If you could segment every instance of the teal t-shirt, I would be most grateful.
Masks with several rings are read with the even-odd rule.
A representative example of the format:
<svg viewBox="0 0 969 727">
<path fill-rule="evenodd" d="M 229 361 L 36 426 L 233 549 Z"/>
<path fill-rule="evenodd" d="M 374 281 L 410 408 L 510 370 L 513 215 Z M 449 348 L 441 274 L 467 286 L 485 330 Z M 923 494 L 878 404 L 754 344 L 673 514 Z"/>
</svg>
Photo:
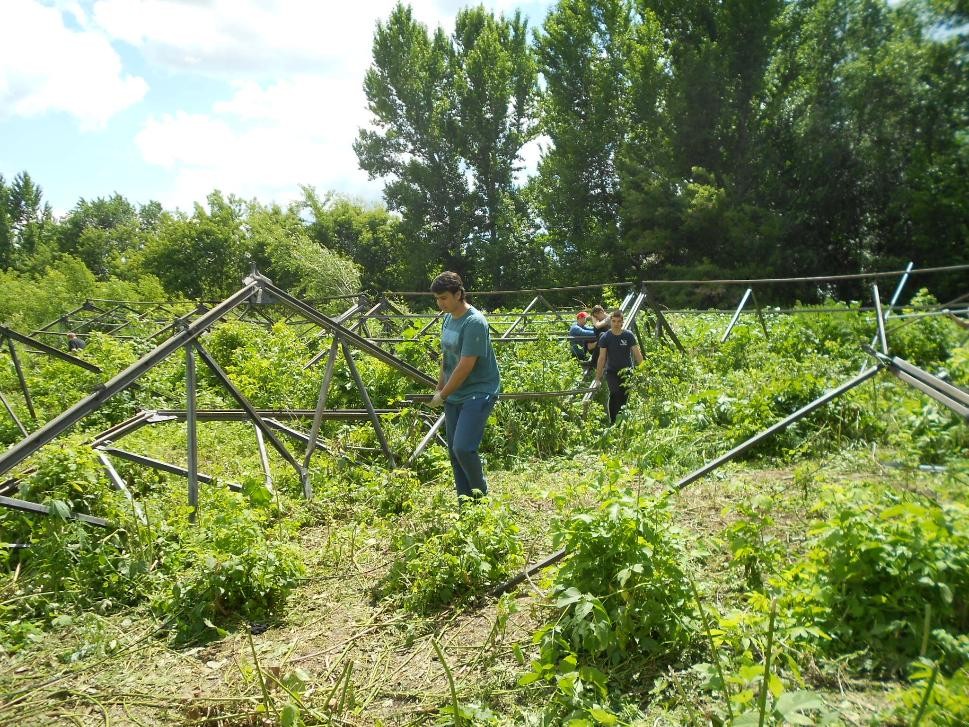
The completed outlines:
<svg viewBox="0 0 969 727">
<path fill-rule="evenodd" d="M 464 315 L 455 319 L 449 314 L 445 315 L 441 339 L 444 369 L 444 380 L 447 382 L 462 356 L 476 356 L 477 360 L 470 373 L 460 387 L 448 396 L 448 401 L 462 402 L 477 394 L 497 394 L 500 389 L 500 376 L 496 359 L 490 337 L 489 326 L 484 316 L 473 306 Z"/>
</svg>

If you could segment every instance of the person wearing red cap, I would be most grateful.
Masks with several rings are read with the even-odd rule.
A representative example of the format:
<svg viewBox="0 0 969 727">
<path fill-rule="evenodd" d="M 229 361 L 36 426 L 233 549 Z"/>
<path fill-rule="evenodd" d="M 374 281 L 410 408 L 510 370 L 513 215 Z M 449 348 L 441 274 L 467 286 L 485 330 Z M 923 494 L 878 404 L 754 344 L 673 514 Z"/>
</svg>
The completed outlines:
<svg viewBox="0 0 969 727">
<path fill-rule="evenodd" d="M 571 325 L 569 332 L 570 348 L 573 355 L 580 361 L 585 362 L 589 357 L 590 353 L 596 349 L 596 333 L 593 327 L 585 325 L 590 316 L 586 311 L 579 311 L 576 316 L 576 322 Z"/>
</svg>

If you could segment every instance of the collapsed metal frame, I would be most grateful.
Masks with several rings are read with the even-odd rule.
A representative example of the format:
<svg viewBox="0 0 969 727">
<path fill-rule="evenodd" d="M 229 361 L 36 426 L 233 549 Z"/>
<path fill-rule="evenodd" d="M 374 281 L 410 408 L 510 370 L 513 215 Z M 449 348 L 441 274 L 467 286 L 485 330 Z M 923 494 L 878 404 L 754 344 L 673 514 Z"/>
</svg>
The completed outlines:
<svg viewBox="0 0 969 727">
<path fill-rule="evenodd" d="M 942 404 L 965 420 L 969 422 L 969 393 L 898 357 L 890 355 L 885 323 L 890 309 L 883 313 L 877 283 L 872 288 L 875 309 L 877 313 L 875 339 L 880 345 L 880 352 L 867 345 L 860 347 L 876 360 L 876 364 L 862 370 L 859 374 L 831 390 L 765 429 L 683 477 L 670 487 L 670 491 L 679 492 L 770 437 L 802 419 L 828 403 L 873 378 L 883 370 Z M 520 573 L 493 589 L 490 595 L 500 595 L 511 590 L 538 572 L 559 562 L 569 554 L 564 548 L 529 565 Z M 900 283 L 892 300 L 896 300 L 907 275 Z"/>
<path fill-rule="evenodd" d="M 37 415 L 15 342 L 31 347 L 26 351 L 42 353 L 95 373 L 103 373 L 99 367 L 85 360 L 59 350 L 29 336 L 0 325 L 0 351 L 9 353 L 15 370 L 21 393 L 30 416 L 35 425 L 37 421 Z M 27 436 L 29 432 L 16 413 L 12 405 L 0 390 L 0 402 L 9 416 L 23 435 Z M 6 343 L 6 350 L 4 351 L 4 343 Z"/>
<path fill-rule="evenodd" d="M 122 423 L 95 438 L 94 445 L 113 485 L 131 496 L 124 483 L 107 460 L 108 454 L 188 477 L 189 504 L 198 512 L 198 483 L 207 478 L 198 472 L 197 425 L 200 414 L 196 404 L 196 381 L 195 356 L 199 358 L 241 408 L 227 413 L 215 414 L 211 418 L 235 419 L 245 416 L 256 428 L 261 458 L 268 478 L 268 459 L 265 449 L 266 439 L 297 473 L 307 498 L 313 496 L 309 476 L 309 462 L 318 443 L 319 426 L 327 416 L 326 401 L 337 353 L 341 349 L 365 406 L 365 416 L 372 423 L 391 466 L 396 466 L 379 419 L 380 413 L 373 405 L 352 356 L 351 347 L 359 349 L 381 360 L 420 384 L 434 386 L 434 379 L 360 336 L 274 285 L 256 272 L 245 279 L 243 287 L 229 298 L 190 321 L 180 320 L 172 336 L 92 393 L 4 452 L 0 453 L 0 474 L 6 473 L 129 386 L 151 369 L 181 349 L 186 356 L 186 408 L 184 417 L 188 438 L 188 466 L 183 468 L 112 447 L 111 442 L 149 422 L 150 417 L 144 414 Z M 271 301 L 284 304 L 330 333 L 333 339 L 309 437 L 276 421 L 273 427 L 235 386 L 197 339 L 237 307 L 247 302 L 266 303 Z M 276 436 L 274 428 L 305 439 L 306 451 L 302 465 Z M 28 512 L 49 514 L 51 509 L 39 504 L 4 496 L 0 505 Z M 102 519 L 72 512 L 72 517 L 97 525 L 107 524 Z M 61 357 L 68 356 L 51 348 Z"/>
<path fill-rule="evenodd" d="M 381 348 L 369 335 L 368 319 L 376 317 L 386 330 L 393 330 L 394 319 L 422 317 L 403 313 L 385 295 L 373 306 L 363 295 L 356 296 L 356 302 L 340 316 L 330 319 L 305 302 L 291 296 L 254 271 L 245 281 L 246 287 L 213 308 L 201 307 L 168 327 L 183 329 L 182 342 L 186 357 L 186 387 L 189 403 L 184 416 L 188 429 L 189 467 L 182 468 L 111 447 L 106 439 L 99 448 L 99 459 L 108 453 L 186 476 L 189 480 L 189 500 L 197 508 L 197 484 L 209 478 L 197 472 L 197 423 L 200 414 L 209 420 L 234 420 L 244 416 L 253 423 L 268 484 L 271 480 L 265 446 L 265 438 L 298 473 L 306 497 L 313 496 L 307 474 L 313 450 L 319 445 L 318 434 L 323 419 L 367 417 L 373 425 L 382 449 L 392 468 L 396 464 L 379 421 L 379 416 L 396 410 L 375 410 L 350 354 L 350 344 L 388 363 L 421 383 L 433 386 L 434 380 Z M 280 302 L 292 309 L 292 315 L 322 327 L 320 335 L 333 334 L 333 342 L 329 350 L 322 351 L 304 367 L 309 368 L 325 355 L 328 359 L 309 436 L 273 420 L 266 421 L 245 399 L 195 338 L 244 303 L 269 323 L 274 323 L 258 305 L 265 302 Z M 142 368 L 135 379 L 173 351 L 168 345 L 177 334 L 95 393 L 45 426 L 45 431 L 56 423 L 54 436 L 70 426 L 93 409 L 84 408 L 98 401 L 95 408 L 134 381 L 124 378 L 134 368 Z M 206 416 L 194 406 L 195 379 L 194 362 L 197 354 L 242 408 Z M 337 355 L 341 351 L 365 405 L 365 410 L 346 411 L 335 416 L 325 410 L 325 404 Z M 629 327 L 637 331 L 636 320 L 643 307 L 648 307 L 655 316 L 655 335 L 668 338 L 681 352 L 685 350 L 647 286 L 641 283 L 639 291 L 629 291 L 621 306 Z M 496 340 L 507 342 L 524 339 L 511 337 L 514 330 L 531 315 L 536 317 L 535 307 L 542 302 L 559 321 L 562 316 L 539 293 L 521 313 L 505 314 L 515 320 Z M 557 392 L 524 392 L 501 395 L 504 399 L 553 397 L 583 394 L 583 401 L 587 404 L 598 388 L 594 386 Z M 273 433 L 273 429 L 289 434 L 307 446 L 304 462 L 300 465 Z M 28 438 L 0 457 L 0 475 L 7 471 L 23 458 L 20 453 L 32 446 Z M 428 433 L 406 462 L 412 463 L 440 431 L 442 416 L 431 425 Z M 748 288 L 722 340 L 726 340 L 753 290 Z M 889 306 L 890 313 L 912 268 L 910 262 Z M 883 330 L 885 319 L 875 285 L 875 308 L 878 313 L 879 330 Z M 108 462 L 103 459 L 112 481 L 130 497 Z M 833 276 L 839 278 L 883 277 L 894 273 Z M 419 335 L 427 332 L 441 314 L 437 314 L 420 330 Z M 738 281 L 654 281 L 667 283 L 732 282 Z M 758 314 L 766 335 L 767 329 L 758 305 Z M 416 395 L 409 399 L 416 402 L 429 398 Z M 200 316 L 193 323 L 185 319 L 194 314 Z M 579 286 L 573 289 L 600 288 L 604 286 Z M 33 503 L 27 503 L 29 511 L 37 512 Z M 167 352 L 160 358 L 156 357 L 161 349 Z M 16 508 L 17 502 L 3 503 Z M 937 269 L 925 269 L 918 272 L 930 272 Z M 356 321 L 344 327 L 354 316 Z M 905 362 L 894 366 L 900 370 Z M 53 349 L 57 355 L 67 356 Z"/>
</svg>

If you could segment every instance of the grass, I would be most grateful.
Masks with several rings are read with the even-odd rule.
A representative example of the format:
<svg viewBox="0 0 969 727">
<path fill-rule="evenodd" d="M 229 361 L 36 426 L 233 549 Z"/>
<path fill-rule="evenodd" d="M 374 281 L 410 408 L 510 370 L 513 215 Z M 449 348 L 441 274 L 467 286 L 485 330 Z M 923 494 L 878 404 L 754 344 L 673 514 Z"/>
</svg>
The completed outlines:
<svg viewBox="0 0 969 727">
<path fill-rule="evenodd" d="M 258 673 L 269 675 L 269 699 L 280 704 L 290 699 L 274 682 L 298 670 L 305 681 L 299 694 L 306 723 L 422 725 L 451 701 L 448 678 L 433 648 L 436 641 L 452 670 L 457 699 L 463 704 L 479 703 L 512 717 L 532 710 L 544 692 L 516 687 L 525 660 L 533 655 L 532 634 L 549 613 L 542 595 L 551 574 L 545 572 L 501 602 L 489 599 L 420 619 L 373 599 L 373 591 L 392 559 L 385 524 L 330 523 L 302 528 L 298 539 L 309 573 L 268 631 L 253 637 L 253 652 L 244 626 L 220 640 L 183 649 L 172 648 L 157 634 L 158 622 L 143 608 L 103 617 L 90 613 L 54 629 L 29 648 L 0 661 L 0 722 L 39 726 L 53 723 L 242 725 L 270 723 Z M 882 457 L 856 452 L 786 468 L 732 466 L 685 489 L 674 504 L 677 523 L 693 543 L 708 547 L 731 521 L 729 507 L 768 491 L 777 501 L 775 535 L 793 553 L 803 539 L 804 510 L 819 479 L 877 481 L 883 486 L 911 488 L 935 497 L 953 497 L 955 483 L 946 474 L 909 471 L 878 464 Z M 492 473 L 492 487 L 510 500 L 531 557 L 552 552 L 548 526 L 559 501 L 574 507 L 597 499 L 588 475 L 595 465 L 595 455 L 587 454 L 576 460 L 560 460 L 538 472 L 504 471 Z M 889 706 L 888 695 L 902 684 L 854 676 L 833 664 L 816 664 L 805 672 L 806 679 L 836 707 L 844 724 L 874 724 Z M 721 609 L 745 593 L 722 552 L 711 551 L 706 563 L 707 596 Z M 675 724 L 683 718 L 684 700 L 644 691 L 628 697 L 640 702 L 646 724 Z M 688 669 L 672 675 L 695 711 L 709 708 L 711 696 L 694 691 Z"/>
</svg>

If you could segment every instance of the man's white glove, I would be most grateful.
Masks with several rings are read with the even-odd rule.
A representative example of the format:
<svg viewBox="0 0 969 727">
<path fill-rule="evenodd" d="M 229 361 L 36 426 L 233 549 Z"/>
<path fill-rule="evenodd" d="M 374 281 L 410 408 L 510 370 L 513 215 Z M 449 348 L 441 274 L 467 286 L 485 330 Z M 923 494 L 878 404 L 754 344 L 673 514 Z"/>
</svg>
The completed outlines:
<svg viewBox="0 0 969 727">
<path fill-rule="evenodd" d="M 436 391 L 433 396 L 428 405 L 432 408 L 438 408 L 444 405 L 444 399 L 441 395 L 441 391 Z"/>
</svg>

